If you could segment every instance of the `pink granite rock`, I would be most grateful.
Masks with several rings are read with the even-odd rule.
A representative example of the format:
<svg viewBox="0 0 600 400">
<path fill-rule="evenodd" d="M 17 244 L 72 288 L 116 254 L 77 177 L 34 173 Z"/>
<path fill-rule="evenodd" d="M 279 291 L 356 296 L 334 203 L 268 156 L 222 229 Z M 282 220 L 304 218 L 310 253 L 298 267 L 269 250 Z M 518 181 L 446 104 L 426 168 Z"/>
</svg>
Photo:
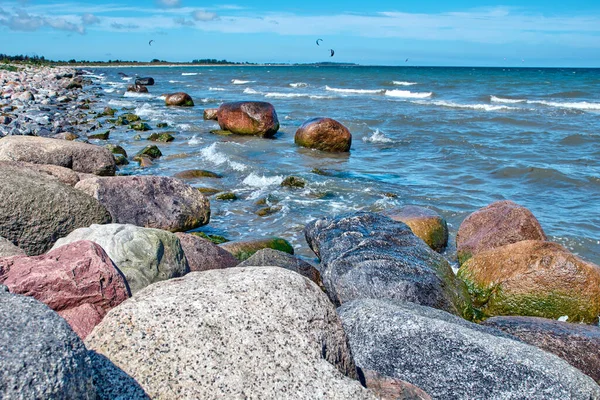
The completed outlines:
<svg viewBox="0 0 600 400">
<path fill-rule="evenodd" d="M 180 240 L 181 246 L 188 261 L 191 272 L 198 271 L 202 271 L 235 267 L 240 262 L 232 254 L 208 240 L 186 233 L 175 233 Z"/>
</svg>

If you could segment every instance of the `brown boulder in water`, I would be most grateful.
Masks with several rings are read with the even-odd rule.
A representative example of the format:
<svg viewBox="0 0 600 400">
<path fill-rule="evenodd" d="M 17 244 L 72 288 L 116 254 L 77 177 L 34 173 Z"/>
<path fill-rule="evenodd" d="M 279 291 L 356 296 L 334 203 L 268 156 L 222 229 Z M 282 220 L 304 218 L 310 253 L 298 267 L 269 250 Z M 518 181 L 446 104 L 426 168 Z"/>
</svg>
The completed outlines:
<svg viewBox="0 0 600 400">
<path fill-rule="evenodd" d="M 191 97 L 187 93 L 181 92 L 170 94 L 165 95 L 165 104 L 168 106 L 181 106 L 190 107 L 195 105 Z"/>
<path fill-rule="evenodd" d="M 248 135 L 253 135 L 267 138 L 275 135 L 279 128 L 279 121 L 275 109 L 272 104 L 265 102 L 232 102 L 222 104 L 219 108 L 217 114 L 217 120 L 222 130 L 226 130 L 235 134 Z"/>
<path fill-rule="evenodd" d="M 330 118 L 317 117 L 308 120 L 303 123 L 297 131 L 295 135 L 295 143 L 300 146 L 316 149 L 329 152 L 348 152 L 351 146 L 352 136 L 348 129 L 340 123 Z"/>
<path fill-rule="evenodd" d="M 134 85 L 129 85 L 127 89 L 128 92 L 144 93 L 148 93 L 148 91 L 147 87 L 143 85 L 133 84 Z"/>
</svg>

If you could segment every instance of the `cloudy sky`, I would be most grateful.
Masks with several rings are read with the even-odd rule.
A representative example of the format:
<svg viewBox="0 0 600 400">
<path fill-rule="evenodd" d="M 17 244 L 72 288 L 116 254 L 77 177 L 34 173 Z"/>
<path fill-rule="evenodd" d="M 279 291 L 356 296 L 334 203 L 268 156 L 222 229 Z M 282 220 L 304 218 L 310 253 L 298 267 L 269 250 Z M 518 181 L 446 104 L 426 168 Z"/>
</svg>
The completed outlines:
<svg viewBox="0 0 600 400">
<path fill-rule="evenodd" d="M 331 61 L 386 65 L 496 66 L 579 66 L 600 67 L 600 0 L 526 0 L 454 0 L 385 1 L 331 0 L 276 1 L 270 0 L 226 0 L 222 3 L 189 0 L 95 1 L 0 0 L 0 53 L 37 55 L 52 59 L 103 60 L 113 59 L 147 61 L 156 58 L 171 61 L 189 61 L 200 58 L 212 58 L 256 62 L 310 62 Z M 328 49 L 335 49 L 335 56 L 330 58 Z M 314 41 L 319 38 L 323 39 L 318 47 Z"/>
</svg>

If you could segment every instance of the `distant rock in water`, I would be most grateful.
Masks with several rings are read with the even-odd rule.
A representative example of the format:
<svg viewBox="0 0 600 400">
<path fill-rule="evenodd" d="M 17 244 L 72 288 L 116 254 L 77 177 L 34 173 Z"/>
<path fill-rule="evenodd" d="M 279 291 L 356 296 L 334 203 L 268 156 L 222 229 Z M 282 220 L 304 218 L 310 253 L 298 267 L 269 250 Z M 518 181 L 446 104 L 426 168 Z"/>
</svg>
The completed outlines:
<svg viewBox="0 0 600 400">
<path fill-rule="evenodd" d="M 194 106 L 194 102 L 190 95 L 186 93 L 182 92 L 177 92 L 179 93 L 167 94 L 165 97 L 165 104 L 168 106 L 178 106 L 189 107 Z"/>
<path fill-rule="evenodd" d="M 265 102 L 241 101 L 237 102 L 224 103 L 220 106 L 217 113 L 217 120 L 222 130 L 230 131 L 235 134 L 260 136 L 266 138 L 274 136 L 280 127 L 276 111 L 272 104 Z"/>
<path fill-rule="evenodd" d="M 145 77 L 143 78 L 137 78 L 135 81 L 135 85 L 151 86 L 154 85 L 155 82 L 153 78 L 151 77 Z"/>
<path fill-rule="evenodd" d="M 218 119 L 217 115 L 218 109 L 216 108 L 207 108 L 209 109 L 205 109 L 203 113 L 203 119 L 206 120 L 216 120 Z"/>
<path fill-rule="evenodd" d="M 148 90 L 146 86 L 145 85 L 135 84 L 133 85 L 129 85 L 127 89 L 128 92 L 144 93 L 148 93 Z"/>
<path fill-rule="evenodd" d="M 352 135 L 346 127 L 337 121 L 330 118 L 317 117 L 308 120 L 303 123 L 297 131 L 295 135 L 295 143 L 300 146 L 316 149 L 329 152 L 349 152 L 352 141 Z"/>
</svg>

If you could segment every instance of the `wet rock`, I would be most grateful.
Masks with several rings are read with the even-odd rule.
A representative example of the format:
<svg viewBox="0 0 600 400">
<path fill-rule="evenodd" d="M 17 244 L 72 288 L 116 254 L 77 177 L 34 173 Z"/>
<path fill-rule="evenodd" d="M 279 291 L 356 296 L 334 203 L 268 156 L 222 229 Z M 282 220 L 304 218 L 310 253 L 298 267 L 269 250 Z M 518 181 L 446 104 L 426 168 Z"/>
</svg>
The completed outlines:
<svg viewBox="0 0 600 400">
<path fill-rule="evenodd" d="M 306 240 L 311 248 L 321 260 L 320 270 L 327 292 L 336 304 L 343 304 L 351 300 L 363 298 L 394 299 L 414 302 L 443 310 L 472 319 L 470 300 L 465 284 L 455 276 L 448 262 L 441 256 L 432 250 L 420 239 L 415 236 L 407 225 L 393 220 L 380 214 L 359 212 L 334 218 L 325 218 L 314 221 L 307 225 L 305 229 Z"/>
<path fill-rule="evenodd" d="M 116 165 L 118 166 L 127 165 L 129 164 L 129 161 L 125 156 L 121 155 L 114 155 Z"/>
<path fill-rule="evenodd" d="M 295 254 L 292 245 L 287 240 L 280 238 L 268 238 L 266 239 L 247 240 L 239 241 L 231 241 L 221 244 L 220 247 L 226 250 L 239 260 L 243 261 L 247 259 L 258 251 L 262 249 L 268 248 L 281 251 L 290 254 Z"/>
<path fill-rule="evenodd" d="M 240 262 L 232 254 L 218 246 L 209 240 L 190 234 L 180 232 L 176 234 L 180 241 L 191 271 L 203 271 L 215 269 L 231 268 L 236 266 Z"/>
<path fill-rule="evenodd" d="M 524 342 L 556 355 L 594 379 L 596 382 L 600 383 L 600 328 L 595 326 L 576 324 L 534 317 L 504 316 L 506 317 L 493 317 L 483 322 L 484 325 L 499 329 L 518 338 Z"/>
<path fill-rule="evenodd" d="M 111 153 L 103 147 L 84 143 L 37 137 L 17 136 L 11 136 L 0 139 L 0 161 L 22 161 L 40 164 L 51 164 L 69 168 L 77 172 L 91 173 L 103 176 L 115 175 L 116 166 Z"/>
<path fill-rule="evenodd" d="M 191 232 L 190 234 L 210 241 L 215 244 L 220 244 L 230 241 L 223 236 L 211 234 L 207 234 L 203 232 Z"/>
<path fill-rule="evenodd" d="M 137 131 L 146 131 L 151 130 L 151 129 L 150 125 L 144 122 L 138 122 L 130 125 L 130 128 Z"/>
<path fill-rule="evenodd" d="M 86 348 L 81 340 L 71 329 L 65 320 L 41 302 L 29 297 L 7 293 L 0 291 L 0 357 L 2 364 L 0 371 L 0 393 L 3 399 L 96 399 L 96 392 L 92 378 L 92 371 Z"/>
<path fill-rule="evenodd" d="M 161 142 L 170 142 L 174 140 L 175 138 L 171 135 L 168 133 L 152 133 L 148 138 L 148 140 L 152 141 Z"/>
<path fill-rule="evenodd" d="M 88 226 L 94 223 L 109 223 L 111 219 L 109 212 L 95 199 L 55 179 L 49 179 L 48 175 L 13 166 L 0 165 L 0 197 L 2 201 L 0 205 L 0 235 L 9 240 L 30 255 L 38 255 L 48 250 L 57 239 L 80 227 Z"/>
<path fill-rule="evenodd" d="M 542 241 L 527 240 L 499 247 L 478 253 L 462 265 L 457 275 L 466 282 L 473 300 L 473 305 L 486 316 L 509 315 L 535 316 L 556 319 L 562 316 L 568 316 L 570 322 L 580 322 L 597 324 L 600 311 L 600 267 L 580 259 L 558 244 Z"/>
<path fill-rule="evenodd" d="M 282 208 L 279 206 L 266 206 L 268 207 L 263 207 L 258 209 L 255 213 L 257 215 L 263 217 L 272 215 L 277 213 L 277 212 L 281 211 Z"/>
<path fill-rule="evenodd" d="M 57 139 L 71 141 L 78 139 L 79 137 L 78 135 L 71 132 L 62 132 L 53 136 L 54 139 Z"/>
<path fill-rule="evenodd" d="M 226 193 L 221 193 L 214 197 L 218 200 L 223 201 L 233 201 L 238 200 L 238 198 L 236 194 L 232 192 L 224 192 Z"/>
<path fill-rule="evenodd" d="M 130 296 L 125 280 L 103 249 L 97 244 L 87 241 L 79 241 L 61 247 L 36 257 L 18 257 L 0 258 L 0 283 L 7 286 L 11 293 L 20 294 L 33 297 L 47 305 L 66 319 L 77 334 L 84 339 L 108 311 L 122 302 Z"/>
<path fill-rule="evenodd" d="M 74 231 L 66 237 L 59 239 L 55 244 L 54 249 L 67 244 L 82 240 L 88 240 L 96 243 L 102 247 L 117 267 L 124 275 L 132 294 L 152 283 L 186 275 L 189 271 L 189 267 L 178 238 L 173 234 L 163 230 L 137 227 L 133 225 L 109 224 L 105 225 L 92 225 L 87 228 L 81 228 Z"/>
<path fill-rule="evenodd" d="M 108 140 L 109 139 L 110 131 L 105 131 L 107 132 L 96 134 L 88 135 L 88 139 L 104 140 Z"/>
<path fill-rule="evenodd" d="M 135 155 L 133 159 L 136 161 L 140 161 L 137 159 L 143 157 L 141 156 L 146 156 L 152 159 L 160 158 L 162 155 L 162 153 L 159 148 L 155 145 L 148 145 L 141 150 Z"/>
<path fill-rule="evenodd" d="M 600 397 L 600 387 L 590 378 L 556 356 L 516 340 L 501 331 L 471 323 L 446 312 L 415 304 L 389 300 L 362 299 L 347 303 L 338 309 L 357 366 L 364 370 L 373 370 L 383 375 L 401 379 L 418 386 L 433 398 L 444 399 L 588 399 Z"/>
<path fill-rule="evenodd" d="M 155 82 L 153 78 L 151 77 L 146 77 L 142 78 L 137 78 L 135 81 L 135 85 L 139 85 L 150 86 L 154 85 Z"/>
<path fill-rule="evenodd" d="M 222 178 L 222 176 L 214 172 L 205 170 L 194 169 L 192 170 L 186 170 L 177 173 L 173 176 L 180 179 L 194 179 L 207 177 L 208 178 Z"/>
<path fill-rule="evenodd" d="M 117 110 L 110 107 L 106 106 L 103 110 L 99 115 L 99 117 L 106 116 L 114 116 L 117 111 Z"/>
<path fill-rule="evenodd" d="M 265 102 L 245 102 L 236 102 L 224 103 L 218 109 L 217 118 L 221 129 L 229 131 L 235 134 L 249 135 L 253 135 L 267 138 L 275 135 L 279 128 L 279 121 L 275 109 L 272 104 Z"/>
<path fill-rule="evenodd" d="M 241 398 L 280 399 L 283 393 L 295 399 L 314 399 L 317 392 L 326 397 L 345 399 L 377 399 L 356 380 L 355 367 L 339 320 L 331 303 L 316 285 L 299 275 L 281 268 L 255 267 L 251 268 L 233 268 L 192 273 L 183 278 L 152 285 L 109 313 L 85 342 L 89 348 L 105 356 L 137 381 L 151 398 L 192 398 L 196 399 Z"/>
<path fill-rule="evenodd" d="M 134 85 L 129 85 L 127 89 L 128 92 L 143 93 L 148 93 L 148 90 L 146 86 L 145 85 L 137 84 L 132 84 Z"/>
<path fill-rule="evenodd" d="M 292 176 L 288 176 L 290 177 L 287 177 L 282 181 L 281 186 L 286 187 L 300 188 L 304 188 L 306 184 L 306 183 L 303 179 Z"/>
<path fill-rule="evenodd" d="M 460 226 L 456 237 L 457 253 L 461 265 L 472 256 L 480 252 L 524 240 L 546 240 L 546 236 L 538 221 L 528 209 L 510 201 L 497 201 L 475 212 L 467 217 Z"/>
<path fill-rule="evenodd" d="M 190 230 L 208 224 L 210 216 L 210 205 L 208 199 L 196 189 L 175 178 L 155 176 L 122 176 L 118 177 L 87 179 L 77 184 L 75 188 L 97 199 L 110 213 L 114 223 L 130 224 L 166 230 L 174 232 Z"/>
<path fill-rule="evenodd" d="M 346 127 L 337 121 L 330 118 L 317 117 L 305 121 L 296 132 L 295 137 L 295 143 L 300 146 L 316 149 L 329 152 L 346 152 L 350 151 L 352 140 L 352 135 Z"/>
<path fill-rule="evenodd" d="M 429 247 L 438 252 L 443 251 L 447 245 L 448 241 L 448 230 L 446 220 L 436 212 L 428 208 L 416 206 L 406 206 L 396 210 L 391 210 L 384 213 L 392 219 L 407 224 L 414 234 L 425 242 Z"/>
<path fill-rule="evenodd" d="M 218 118 L 217 117 L 218 108 L 212 108 L 208 109 L 204 109 L 203 115 L 203 119 L 206 120 L 215 120 L 215 122 Z"/>
<path fill-rule="evenodd" d="M 275 266 L 287 269 L 298 273 L 314 282 L 321 287 L 323 286 L 319 271 L 310 264 L 288 253 L 269 248 L 265 248 L 258 251 L 246 260 L 239 264 L 238 267 L 263 266 Z"/>
<path fill-rule="evenodd" d="M 190 107 L 195 105 L 191 97 L 187 93 L 179 92 L 175 93 L 166 95 L 165 100 L 165 104 L 168 106 L 181 106 Z"/>
<path fill-rule="evenodd" d="M 21 255 L 25 255 L 25 252 L 23 250 L 16 246 L 11 242 L 3 237 L 0 236 L 0 257 L 7 257 Z"/>
<path fill-rule="evenodd" d="M 153 159 L 146 155 L 142 155 L 140 156 L 136 156 L 135 155 L 134 160 L 138 162 L 140 167 L 143 168 L 148 168 L 154 165 L 153 160 Z"/>
<path fill-rule="evenodd" d="M 124 148 L 118 145 L 110 144 L 108 144 L 104 146 L 113 154 L 124 155 L 122 156 L 127 157 L 127 154 Z"/>
</svg>

